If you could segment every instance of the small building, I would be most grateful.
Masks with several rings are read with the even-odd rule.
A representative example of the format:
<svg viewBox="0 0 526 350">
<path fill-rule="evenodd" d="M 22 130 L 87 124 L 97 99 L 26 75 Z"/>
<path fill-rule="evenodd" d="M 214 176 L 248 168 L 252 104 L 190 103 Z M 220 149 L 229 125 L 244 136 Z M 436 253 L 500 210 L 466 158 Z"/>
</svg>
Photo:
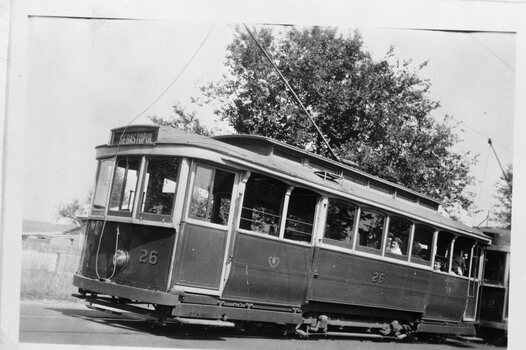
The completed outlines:
<svg viewBox="0 0 526 350">
<path fill-rule="evenodd" d="M 80 251 L 80 247 L 82 243 L 83 229 L 81 226 L 57 224 L 30 220 L 23 220 L 22 229 L 22 249 L 28 249 L 47 252 L 58 252 L 74 254 Z"/>
</svg>

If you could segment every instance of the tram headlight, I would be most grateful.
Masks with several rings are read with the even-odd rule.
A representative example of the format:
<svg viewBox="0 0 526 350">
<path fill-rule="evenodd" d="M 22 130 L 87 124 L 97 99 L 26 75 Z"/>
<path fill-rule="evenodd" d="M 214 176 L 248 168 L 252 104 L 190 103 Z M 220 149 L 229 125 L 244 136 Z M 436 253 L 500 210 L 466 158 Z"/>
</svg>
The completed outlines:
<svg viewBox="0 0 526 350">
<path fill-rule="evenodd" d="M 120 249 L 115 252 L 115 253 L 113 257 L 113 264 L 115 267 L 116 271 L 120 271 L 124 269 L 128 264 L 129 260 L 129 256 L 128 252 Z"/>
</svg>

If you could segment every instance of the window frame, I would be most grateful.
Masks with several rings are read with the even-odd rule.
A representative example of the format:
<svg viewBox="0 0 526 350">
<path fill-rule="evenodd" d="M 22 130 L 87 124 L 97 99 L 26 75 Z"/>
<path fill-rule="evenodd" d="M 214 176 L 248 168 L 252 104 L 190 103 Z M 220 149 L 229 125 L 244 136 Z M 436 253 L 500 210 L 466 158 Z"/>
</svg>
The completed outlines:
<svg viewBox="0 0 526 350">
<path fill-rule="evenodd" d="M 450 262 L 450 266 L 449 273 L 454 276 L 465 279 L 469 279 L 475 281 L 479 281 L 480 271 L 480 266 L 477 267 L 478 271 L 478 276 L 471 277 L 472 266 L 473 262 L 473 256 L 474 250 L 477 244 L 477 240 L 473 238 L 462 236 L 454 233 L 455 236 L 453 240 L 452 252 Z M 463 239 L 472 241 L 472 243 L 469 247 L 469 265 L 467 273 L 467 276 L 463 274 L 462 275 L 458 274 L 452 270 L 453 265 L 453 261 L 457 252 L 457 243 L 461 240 L 465 240 Z M 478 263 L 480 264 L 480 255 Z"/>
<path fill-rule="evenodd" d="M 316 243 L 323 248 L 344 253 L 380 259 L 386 262 L 399 264 L 456 277 L 478 281 L 481 279 L 477 277 L 470 277 L 453 274 L 451 270 L 453 255 L 455 240 L 460 237 L 474 241 L 476 246 L 481 244 L 479 240 L 445 228 L 442 228 L 431 223 L 414 219 L 401 214 L 388 212 L 369 205 L 365 205 L 357 201 L 342 197 L 324 195 L 320 201 L 323 205 L 321 209 L 322 222 L 318 222 L 318 230 Z M 346 243 L 325 237 L 325 233 L 328 215 L 328 206 L 331 199 L 340 202 L 356 207 L 352 244 Z M 383 216 L 384 220 L 381 245 L 380 249 L 361 246 L 359 244 L 359 221 L 364 210 Z M 411 226 L 408 239 L 407 255 L 402 255 L 400 259 L 390 254 L 385 254 L 385 247 L 387 240 L 388 230 L 392 217 L 396 217 L 401 218 L 410 222 Z M 412 250 L 415 240 L 417 225 L 427 227 L 431 236 L 428 248 L 429 260 L 414 258 Z M 449 234 L 451 240 L 447 243 L 448 255 L 447 261 L 448 267 L 447 271 L 434 270 L 434 263 L 437 257 L 438 245 L 438 241 L 440 232 Z M 482 249 L 479 259 L 479 277 L 481 274 L 480 266 L 484 251 Z M 473 252 L 469 257 L 473 258 Z"/>
<path fill-rule="evenodd" d="M 486 249 L 484 256 L 484 260 L 486 261 L 485 266 L 484 273 L 482 274 L 482 278 L 485 285 L 497 286 L 502 287 L 506 286 L 506 266 L 509 253 L 505 251 L 501 250 L 492 250 Z M 486 278 L 486 274 L 488 271 L 487 267 L 491 265 L 488 262 L 488 255 L 495 255 L 501 259 L 502 259 L 502 280 Z M 498 270 L 496 274 L 499 274 Z"/>
<path fill-rule="evenodd" d="M 176 210 L 176 206 L 178 191 L 181 184 L 182 162 L 182 157 L 169 155 L 152 155 L 148 156 L 143 156 L 143 163 L 141 168 L 140 189 L 140 194 L 136 211 L 136 218 L 142 221 L 149 221 L 163 223 L 172 223 L 174 214 Z M 145 194 L 147 176 L 148 165 L 150 164 L 150 160 L 155 158 L 171 158 L 175 159 L 177 163 L 176 186 L 173 194 L 172 207 L 170 214 L 161 214 L 149 213 L 141 211 L 141 207 L 143 203 Z"/>
<path fill-rule="evenodd" d="M 236 225 L 236 229 L 242 232 L 254 234 L 266 237 L 272 237 L 276 239 L 280 239 L 281 230 L 283 223 L 283 217 L 285 205 L 286 198 L 286 194 L 289 189 L 290 185 L 282 180 L 272 176 L 259 172 L 249 172 L 243 180 L 242 183 L 242 195 L 240 199 L 239 206 L 238 219 Z M 251 210 L 253 213 L 253 209 L 245 207 L 245 201 L 247 198 L 247 193 L 248 185 L 249 181 L 253 178 L 254 175 L 266 177 L 272 180 L 281 182 L 285 186 L 285 190 L 280 200 L 279 211 L 279 215 L 271 214 L 265 214 L 271 216 L 279 217 L 279 224 L 272 224 L 277 226 L 277 235 L 272 234 L 253 230 L 241 227 L 241 222 L 248 219 L 243 217 L 243 210 Z"/>
<path fill-rule="evenodd" d="M 433 272 L 438 273 L 449 275 L 453 275 L 461 277 L 451 272 L 451 269 L 453 254 L 454 243 L 457 236 L 455 233 L 447 230 L 440 229 L 435 232 L 436 239 L 434 243 L 433 256 L 433 265 L 432 263 Z M 436 261 L 438 248 L 438 241 L 441 233 L 446 233 L 450 235 L 451 239 L 449 243 L 448 253 L 448 257 L 440 255 L 438 257 L 441 258 L 447 259 L 446 264 L 447 262 L 447 270 L 435 270 L 434 265 Z"/>
<path fill-rule="evenodd" d="M 133 154 L 129 155 L 118 155 L 113 158 L 115 158 L 114 163 L 112 175 L 112 179 L 108 197 L 108 202 L 106 212 L 106 216 L 113 216 L 123 218 L 133 219 L 137 210 L 139 196 L 137 195 L 138 191 L 142 189 L 141 185 L 143 173 L 144 161 L 144 155 L 137 155 Z M 136 180 L 135 187 L 135 194 L 132 202 L 132 207 L 129 212 L 118 210 L 111 210 L 110 206 L 113 189 L 115 183 L 115 179 L 118 168 L 118 161 L 120 156 L 122 159 L 126 159 L 127 163 L 129 162 L 128 158 L 137 158 L 139 161 L 139 166 L 137 170 Z M 124 191 L 127 184 L 129 167 L 127 165 L 124 176 L 126 180 L 123 184 L 121 195 Z"/>
<path fill-rule="evenodd" d="M 354 239 L 353 250 L 367 253 L 378 256 L 383 256 L 385 245 L 387 230 L 389 223 L 389 215 L 382 211 L 373 207 L 367 206 L 360 206 L 359 216 L 356 227 L 356 234 Z M 379 215 L 383 217 L 382 232 L 380 243 L 380 247 L 378 248 L 363 246 L 359 243 L 360 239 L 359 224 L 360 226 L 361 217 L 364 211 L 371 212 Z"/>
<path fill-rule="evenodd" d="M 352 201 L 336 197 L 325 197 L 327 200 L 327 204 L 324 210 L 324 216 L 323 225 L 320 225 L 320 238 L 322 243 L 334 246 L 338 246 L 344 248 L 354 250 L 354 245 L 356 241 L 358 224 L 361 211 L 361 206 Z M 337 203 L 342 203 L 346 205 L 354 208 L 354 215 L 352 227 L 352 236 L 350 241 L 348 242 L 331 238 L 325 237 L 329 217 L 328 213 L 329 207 L 331 200 Z"/>
<path fill-rule="evenodd" d="M 238 192 L 239 182 L 239 171 L 225 168 L 218 165 L 194 159 L 191 161 L 190 170 L 190 174 L 187 179 L 186 187 L 186 192 L 184 204 L 183 215 L 184 221 L 195 225 L 218 229 L 223 231 L 227 228 L 232 226 L 235 214 L 236 200 L 235 200 Z M 213 170 L 212 189 L 215 182 L 215 171 L 219 170 L 233 174 L 234 178 L 232 186 L 232 190 L 230 198 L 230 205 L 228 215 L 228 222 L 224 224 L 213 223 L 204 218 L 198 218 L 190 216 L 190 212 L 194 185 L 198 166 Z"/>
<path fill-rule="evenodd" d="M 433 270 L 434 263 L 436 251 L 437 236 L 438 232 L 437 228 L 429 224 L 416 221 L 418 222 L 413 222 L 413 226 L 411 236 L 411 242 L 409 258 L 409 262 L 413 264 L 417 264 L 423 266 L 429 267 Z M 431 241 L 428 248 L 429 260 L 427 260 L 420 258 L 413 259 L 413 247 L 415 242 L 415 238 L 417 231 L 417 226 L 421 226 L 429 228 L 431 232 Z"/>
<path fill-rule="evenodd" d="M 109 205 L 111 189 L 112 187 L 116 157 L 110 157 L 106 158 L 102 158 L 98 159 L 97 170 L 95 176 L 95 182 L 93 187 L 93 195 L 91 201 L 90 209 L 89 214 L 90 216 L 103 217 L 107 214 Z M 102 162 L 110 161 L 111 167 L 109 172 L 110 178 L 108 186 L 105 192 L 105 203 L 103 209 L 95 211 L 94 206 L 100 177 L 100 173 L 102 166 Z"/>
<path fill-rule="evenodd" d="M 404 261 L 409 261 L 411 256 L 412 240 L 414 232 L 415 225 L 414 221 L 406 217 L 401 215 L 394 214 L 392 215 L 388 215 L 388 220 L 385 231 L 383 239 L 382 250 L 382 256 L 393 259 Z M 387 242 L 390 228 L 393 218 L 401 219 L 406 221 L 410 223 L 409 231 L 407 235 L 407 245 L 405 254 L 400 254 L 392 253 L 387 251 Z"/>
<path fill-rule="evenodd" d="M 280 227 L 280 231 L 279 238 L 289 241 L 298 242 L 302 242 L 310 245 L 314 243 L 316 234 L 315 230 L 317 226 L 318 211 L 322 200 L 323 196 L 317 192 L 309 188 L 290 185 L 285 195 L 286 197 L 283 207 L 283 214 L 282 227 Z M 309 242 L 285 237 L 285 235 L 287 228 L 287 223 L 289 219 L 288 215 L 290 207 L 290 198 L 295 189 L 301 189 L 309 191 L 315 193 L 317 198 L 315 202 L 313 215 L 312 228 Z"/>
<path fill-rule="evenodd" d="M 242 195 L 239 200 L 239 210 L 236 223 L 236 230 L 243 233 L 280 241 L 287 242 L 304 246 L 313 246 L 319 238 L 318 235 L 318 229 L 320 226 L 320 219 L 325 215 L 324 210 L 322 207 L 324 196 L 319 192 L 307 186 L 296 186 L 280 178 L 261 172 L 249 172 L 240 185 L 240 192 Z M 271 234 L 252 230 L 241 227 L 241 221 L 243 220 L 242 213 L 245 208 L 247 185 L 249 181 L 254 175 L 263 176 L 279 182 L 286 186 L 285 192 L 281 201 L 279 215 L 280 220 L 279 225 L 279 230 L 277 235 L 271 235 Z M 305 189 L 318 195 L 314 209 L 311 238 L 309 242 L 287 238 L 285 236 L 286 225 L 289 218 L 288 217 L 290 197 L 295 188 Z"/>
</svg>

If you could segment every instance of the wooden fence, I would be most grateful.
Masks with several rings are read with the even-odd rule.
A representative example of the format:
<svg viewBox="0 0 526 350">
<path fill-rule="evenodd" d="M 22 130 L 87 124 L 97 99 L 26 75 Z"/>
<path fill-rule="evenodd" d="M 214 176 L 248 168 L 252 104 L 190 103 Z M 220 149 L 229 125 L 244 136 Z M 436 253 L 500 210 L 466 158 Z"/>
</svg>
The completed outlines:
<svg viewBox="0 0 526 350">
<path fill-rule="evenodd" d="M 58 273 L 74 273 L 76 270 L 80 256 L 79 254 L 74 254 L 58 252 L 54 253 L 45 252 L 41 252 L 34 250 L 23 250 L 22 252 L 21 261 L 22 269 L 30 269 L 43 270 Z"/>
<path fill-rule="evenodd" d="M 82 237 L 60 237 L 52 239 L 29 238 L 23 241 L 21 259 L 21 298 L 32 299 L 65 300 L 79 301 L 78 300 L 70 295 L 78 290 L 72 284 L 73 276 L 79 263 L 80 257 Z"/>
</svg>

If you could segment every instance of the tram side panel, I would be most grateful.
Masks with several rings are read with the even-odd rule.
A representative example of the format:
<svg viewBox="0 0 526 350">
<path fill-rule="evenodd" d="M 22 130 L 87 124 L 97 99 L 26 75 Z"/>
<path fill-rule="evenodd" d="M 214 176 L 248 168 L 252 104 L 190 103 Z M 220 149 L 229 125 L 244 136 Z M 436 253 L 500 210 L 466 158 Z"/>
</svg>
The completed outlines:
<svg viewBox="0 0 526 350">
<path fill-rule="evenodd" d="M 318 252 L 311 284 L 308 293 L 308 300 L 315 301 L 349 304 L 393 309 L 423 313 L 425 308 L 425 299 L 429 281 L 429 272 L 383 261 L 321 248 Z"/>
<path fill-rule="evenodd" d="M 441 273 L 433 273 L 430 282 L 425 313 L 425 318 L 436 320 L 453 321 L 462 321 L 467 302 L 468 280 L 458 277 Z"/>
<path fill-rule="evenodd" d="M 427 319 L 461 322 L 463 317 L 466 306 L 467 290 L 469 281 L 449 274 L 434 272 L 407 266 L 330 250 L 319 248 L 313 272 L 313 277 L 308 290 L 308 300 L 313 301 L 388 309 L 418 313 Z"/>
<path fill-rule="evenodd" d="M 231 258 L 231 269 L 222 295 L 222 299 L 231 300 L 248 301 L 282 305 L 300 306 L 304 300 L 308 277 L 311 271 L 312 253 L 312 247 L 258 236 L 237 231 L 233 254 Z"/>
</svg>

